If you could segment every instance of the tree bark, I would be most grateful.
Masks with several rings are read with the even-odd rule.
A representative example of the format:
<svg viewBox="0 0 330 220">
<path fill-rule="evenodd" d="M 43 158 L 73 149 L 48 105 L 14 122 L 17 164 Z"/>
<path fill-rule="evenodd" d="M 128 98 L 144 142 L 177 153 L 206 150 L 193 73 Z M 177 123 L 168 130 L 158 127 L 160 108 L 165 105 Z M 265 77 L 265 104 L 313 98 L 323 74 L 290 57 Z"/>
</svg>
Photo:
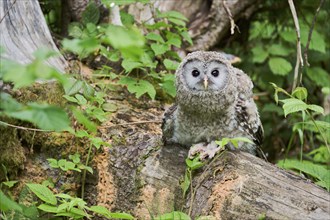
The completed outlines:
<svg viewBox="0 0 330 220">
<path fill-rule="evenodd" d="M 144 134 L 140 131 L 131 136 L 129 142 L 124 145 L 115 146 L 106 153 L 105 159 L 109 161 L 107 174 L 112 177 L 103 188 L 108 190 L 99 191 L 106 198 L 107 191 L 111 192 L 111 199 L 100 201 L 102 205 L 107 203 L 112 210 L 130 211 L 138 219 L 150 219 L 154 216 L 175 210 L 182 210 L 194 219 L 200 216 L 207 216 L 207 219 L 257 219 L 263 217 L 267 219 L 328 219 L 330 215 L 330 193 L 315 185 L 305 178 L 281 169 L 250 154 L 237 151 L 225 151 L 193 174 L 193 196 L 189 189 L 187 197 L 183 198 L 180 183 L 184 177 L 186 167 L 185 160 L 189 150 L 176 145 L 162 146 L 159 136 Z"/>
<path fill-rule="evenodd" d="M 4 48 L 5 52 L 1 55 L 1 59 L 5 58 L 11 60 L 24 64 L 30 63 L 34 58 L 33 53 L 38 49 L 45 47 L 58 52 L 58 50 L 52 38 L 39 4 L 37 0 L 22 1 L 18 0 L 0 0 L 0 45 Z M 56 68 L 64 74 L 67 63 L 61 54 L 57 57 L 53 57 L 47 60 L 47 63 Z"/>
</svg>

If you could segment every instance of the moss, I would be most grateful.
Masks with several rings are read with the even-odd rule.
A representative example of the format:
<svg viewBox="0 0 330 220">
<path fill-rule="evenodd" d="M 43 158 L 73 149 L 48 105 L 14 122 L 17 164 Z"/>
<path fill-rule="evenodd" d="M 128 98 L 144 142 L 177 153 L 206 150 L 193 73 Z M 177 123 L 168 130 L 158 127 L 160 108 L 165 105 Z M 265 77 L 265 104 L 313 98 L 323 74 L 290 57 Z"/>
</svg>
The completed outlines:
<svg viewBox="0 0 330 220">
<path fill-rule="evenodd" d="M 14 179 L 17 175 L 18 171 L 24 168 L 24 163 L 26 159 L 24 152 L 24 150 L 18 138 L 16 129 L 7 127 L 0 125 L 0 153 L 1 151 L 0 158 L 0 166 L 1 164 L 0 173 L 0 181 L 2 181 L 6 179 L 6 174 L 9 179 Z"/>
</svg>

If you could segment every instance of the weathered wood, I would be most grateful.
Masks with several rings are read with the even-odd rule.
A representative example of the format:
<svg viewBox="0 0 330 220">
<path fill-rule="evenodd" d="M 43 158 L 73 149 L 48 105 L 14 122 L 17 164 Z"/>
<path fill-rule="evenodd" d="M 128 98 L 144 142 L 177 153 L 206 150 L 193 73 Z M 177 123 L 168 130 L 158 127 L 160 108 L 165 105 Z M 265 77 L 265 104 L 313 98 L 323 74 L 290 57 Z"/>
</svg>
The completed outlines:
<svg viewBox="0 0 330 220">
<path fill-rule="evenodd" d="M 153 9 L 158 9 L 161 11 L 168 11 L 173 10 L 181 12 L 189 21 L 188 26 L 189 32 L 195 44 L 185 49 L 189 51 L 202 50 L 209 50 L 217 45 L 224 37 L 230 33 L 231 25 L 230 16 L 234 22 L 242 18 L 248 19 L 258 8 L 259 4 L 258 5 L 259 0 L 217 0 L 213 1 L 209 0 L 201 0 L 189 1 L 185 0 L 177 1 L 168 1 L 156 0 L 151 8 L 147 5 L 144 6 L 138 3 L 129 7 L 129 12 L 134 15 L 136 19 L 143 21 L 150 21 Z M 239 32 L 235 27 L 235 33 Z"/>
<path fill-rule="evenodd" d="M 58 50 L 53 40 L 38 1 L 36 0 L 23 1 L 17 0 L 1 0 L 0 3 L 0 44 L 4 49 L 5 53 L 1 55 L 1 59 L 5 58 L 11 60 L 24 64 L 29 63 L 34 59 L 33 54 L 37 49 L 46 47 L 55 51 L 59 51 Z M 47 63 L 64 73 L 68 62 L 60 55 L 57 57 L 53 57 L 47 60 Z"/>
<path fill-rule="evenodd" d="M 247 153 L 236 151 L 226 151 L 212 160 L 208 161 L 206 165 L 194 173 L 192 185 L 195 193 L 192 201 L 190 190 L 184 199 L 180 185 L 184 177 L 186 167 L 185 160 L 189 150 L 177 145 L 162 146 L 159 125 L 137 124 L 130 125 L 129 121 L 139 118 L 144 121 L 146 117 L 153 117 L 150 109 L 138 110 L 131 106 L 118 112 L 111 123 L 115 126 L 102 131 L 110 140 L 119 139 L 119 143 L 113 143 L 113 147 L 106 151 L 106 156 L 101 160 L 108 165 L 103 166 L 101 181 L 106 175 L 111 180 L 97 186 L 102 189 L 94 191 L 97 198 L 103 198 L 99 203 L 108 205 L 111 210 L 130 212 L 138 219 L 149 219 L 154 216 L 175 210 L 182 210 L 188 214 L 191 209 L 191 216 L 193 220 L 200 216 L 208 216 L 207 219 L 257 219 L 264 216 L 268 219 L 328 219 L 330 215 L 330 193 L 305 178 L 281 169 L 274 165 Z M 129 122 L 126 126 L 115 127 L 116 123 L 124 123 Z M 160 115 L 162 110 L 158 109 L 154 116 Z M 106 172 L 103 167 L 107 167 Z"/>
</svg>

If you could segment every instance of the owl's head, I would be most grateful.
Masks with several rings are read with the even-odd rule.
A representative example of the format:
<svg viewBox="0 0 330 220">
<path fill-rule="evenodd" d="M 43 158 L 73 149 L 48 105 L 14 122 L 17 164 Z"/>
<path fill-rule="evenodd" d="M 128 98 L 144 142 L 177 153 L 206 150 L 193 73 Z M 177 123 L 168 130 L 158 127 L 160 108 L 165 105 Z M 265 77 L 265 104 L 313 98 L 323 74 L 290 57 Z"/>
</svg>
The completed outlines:
<svg viewBox="0 0 330 220">
<path fill-rule="evenodd" d="M 208 52 L 198 51 L 189 54 L 184 60 L 180 66 L 177 72 L 177 85 L 181 84 L 192 92 L 211 92 L 220 91 L 224 89 L 227 85 L 230 72 L 229 73 L 230 64 L 221 53 L 213 52 Z"/>
</svg>

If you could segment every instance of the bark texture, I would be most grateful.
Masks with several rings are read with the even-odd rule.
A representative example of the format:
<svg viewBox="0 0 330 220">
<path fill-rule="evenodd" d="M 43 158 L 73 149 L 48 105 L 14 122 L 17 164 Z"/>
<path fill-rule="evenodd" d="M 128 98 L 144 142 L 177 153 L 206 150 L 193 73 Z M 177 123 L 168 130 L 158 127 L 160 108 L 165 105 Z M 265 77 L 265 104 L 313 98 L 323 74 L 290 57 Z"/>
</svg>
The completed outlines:
<svg viewBox="0 0 330 220">
<path fill-rule="evenodd" d="M 0 3 L 0 17 L 1 21 L 0 26 L 0 45 L 5 49 L 5 53 L 1 55 L 1 59 L 5 58 L 11 60 L 24 64 L 30 63 L 34 59 L 33 52 L 38 49 L 46 47 L 55 51 L 59 51 L 58 50 L 53 40 L 40 7 L 39 2 L 36 0 L 23 1 L 19 0 L 2 0 Z M 64 73 L 67 63 L 61 55 L 59 56 L 50 58 L 47 63 Z"/>
</svg>

